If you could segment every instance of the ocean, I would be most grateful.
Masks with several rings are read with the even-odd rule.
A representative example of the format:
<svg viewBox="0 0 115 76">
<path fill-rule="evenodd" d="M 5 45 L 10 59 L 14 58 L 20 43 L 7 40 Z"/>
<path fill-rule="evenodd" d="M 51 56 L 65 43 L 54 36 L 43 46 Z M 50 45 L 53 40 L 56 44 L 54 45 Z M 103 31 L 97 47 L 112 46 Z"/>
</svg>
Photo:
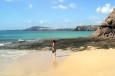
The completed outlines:
<svg viewBox="0 0 115 76">
<path fill-rule="evenodd" d="M 72 38 L 83 37 L 87 37 L 91 35 L 94 31 L 0 31 L 0 41 L 4 41 L 17 40 L 26 40 L 41 39 L 46 39 L 49 38 L 47 39 L 52 38 Z"/>
</svg>

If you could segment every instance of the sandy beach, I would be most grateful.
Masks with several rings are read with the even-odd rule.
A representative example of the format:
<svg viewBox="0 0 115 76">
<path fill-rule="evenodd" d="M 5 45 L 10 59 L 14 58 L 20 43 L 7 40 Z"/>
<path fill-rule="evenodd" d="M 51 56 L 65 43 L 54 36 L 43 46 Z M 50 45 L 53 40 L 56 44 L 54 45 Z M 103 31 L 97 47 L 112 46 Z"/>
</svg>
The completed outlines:
<svg viewBox="0 0 115 76">
<path fill-rule="evenodd" d="M 73 52 L 68 50 L 66 51 L 57 51 L 57 54 L 58 52 L 56 59 L 54 56 L 51 52 L 52 51 L 40 51 L 42 52 L 37 51 L 31 52 L 26 55 L 22 56 L 23 57 L 18 58 L 18 60 L 10 64 L 9 65 L 7 68 L 1 71 L 0 72 L 0 76 L 115 76 L 115 49 L 96 49 L 92 48 L 91 50 L 87 50 L 78 52 Z"/>
</svg>

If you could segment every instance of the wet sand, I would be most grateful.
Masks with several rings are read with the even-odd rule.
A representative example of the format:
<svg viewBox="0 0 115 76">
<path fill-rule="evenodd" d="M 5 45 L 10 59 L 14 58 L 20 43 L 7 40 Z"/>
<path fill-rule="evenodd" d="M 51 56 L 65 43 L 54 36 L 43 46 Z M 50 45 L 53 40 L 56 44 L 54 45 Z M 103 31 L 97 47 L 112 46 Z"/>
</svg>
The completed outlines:
<svg viewBox="0 0 115 76">
<path fill-rule="evenodd" d="M 37 52 L 31 52 L 27 55 L 24 56 L 20 58 L 14 63 L 10 64 L 8 68 L 2 71 L 1 70 L 0 76 L 115 76 L 115 49 L 90 49 L 92 50 L 88 50 L 79 52 L 72 52 L 72 53 L 69 51 L 58 51 L 58 56 L 55 58 L 53 54 L 49 51 Z"/>
<path fill-rule="evenodd" d="M 44 73 L 45 72 L 52 68 L 56 68 L 57 66 L 58 65 L 62 63 L 62 61 L 66 59 L 66 57 L 70 56 L 71 51 L 64 51 L 58 50 L 56 59 L 54 56 L 54 55 L 55 54 L 50 51 L 34 51 L 28 52 L 30 53 L 26 55 L 21 57 L 16 61 L 6 66 L 9 66 L 5 69 L 1 71 L 0 72 L 0 76 L 37 76 Z"/>
</svg>

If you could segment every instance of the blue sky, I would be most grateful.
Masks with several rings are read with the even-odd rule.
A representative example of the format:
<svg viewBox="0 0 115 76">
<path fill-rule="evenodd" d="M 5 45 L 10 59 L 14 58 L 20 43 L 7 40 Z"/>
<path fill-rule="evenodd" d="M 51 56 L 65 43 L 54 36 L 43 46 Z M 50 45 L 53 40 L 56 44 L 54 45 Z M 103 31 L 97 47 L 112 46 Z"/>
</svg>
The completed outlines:
<svg viewBox="0 0 115 76">
<path fill-rule="evenodd" d="M 28 28 L 32 26 L 42 26 L 56 28 L 73 28 L 80 25 L 99 24 L 105 19 L 115 6 L 115 1 L 113 0 L 0 0 L 0 30 L 8 30 L 19 29 L 23 29 Z"/>
</svg>

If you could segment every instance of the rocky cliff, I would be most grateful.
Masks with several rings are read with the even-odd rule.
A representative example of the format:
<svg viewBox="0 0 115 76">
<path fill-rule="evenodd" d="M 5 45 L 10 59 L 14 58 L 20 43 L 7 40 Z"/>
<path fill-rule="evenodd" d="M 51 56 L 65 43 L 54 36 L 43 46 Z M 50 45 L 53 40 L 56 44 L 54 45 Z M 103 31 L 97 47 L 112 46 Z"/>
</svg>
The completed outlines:
<svg viewBox="0 0 115 76">
<path fill-rule="evenodd" d="M 83 26 L 78 26 L 74 29 L 77 31 L 96 31 L 98 27 L 98 25 L 85 25 Z"/>
<path fill-rule="evenodd" d="M 105 21 L 102 22 L 96 31 L 92 36 L 92 37 L 96 37 L 107 38 L 115 38 L 115 7 L 113 10 L 105 20 Z"/>
</svg>

